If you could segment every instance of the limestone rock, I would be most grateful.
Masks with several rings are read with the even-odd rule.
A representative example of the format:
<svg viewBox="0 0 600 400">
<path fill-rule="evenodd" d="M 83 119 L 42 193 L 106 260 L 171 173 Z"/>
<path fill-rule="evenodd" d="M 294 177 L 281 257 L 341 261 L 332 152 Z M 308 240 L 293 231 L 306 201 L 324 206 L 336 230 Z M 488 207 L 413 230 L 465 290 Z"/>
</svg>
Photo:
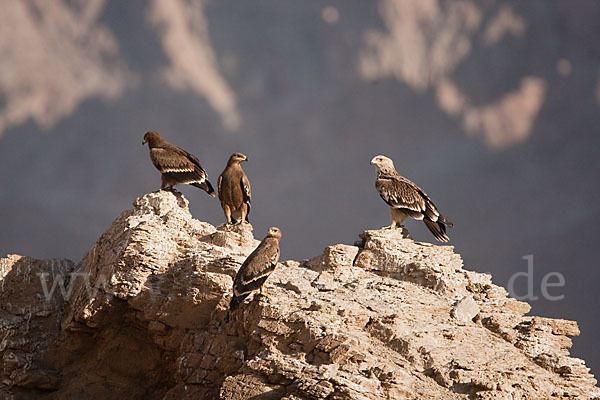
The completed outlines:
<svg viewBox="0 0 600 400">
<path fill-rule="evenodd" d="M 506 291 L 491 282 L 491 276 L 462 269 L 462 259 L 449 247 L 415 242 L 400 231 L 364 231 L 357 246 L 335 245 L 306 262 L 283 261 L 265 284 L 270 297 L 252 297 L 233 314 L 228 311 L 232 279 L 244 259 L 257 245 L 250 224 L 217 228 L 192 218 L 182 194 L 158 191 L 135 200 L 134 207 L 118 217 L 77 266 L 66 260 L 37 260 L 13 255 L 0 261 L 0 399 L 109 398 L 180 399 L 284 399 L 288 400 L 395 399 L 600 399 L 600 392 L 583 361 L 569 357 L 570 338 L 579 334 L 576 322 L 527 316 L 529 305 L 507 297 Z"/>
<path fill-rule="evenodd" d="M 70 290 L 69 280 L 75 276 L 73 262 L 59 259 L 41 260 L 15 255 L 11 255 L 0 260 L 0 398 L 34 397 L 32 394 L 40 390 L 56 390 L 60 382 L 60 374 L 52 361 L 55 357 L 56 343 L 59 336 L 61 316 L 67 304 L 66 299 Z"/>
<path fill-rule="evenodd" d="M 472 296 L 465 296 L 454 304 L 451 311 L 451 316 L 457 320 L 461 322 L 466 323 L 472 320 L 479 313 L 480 309 L 476 302 L 474 300 Z"/>
<path fill-rule="evenodd" d="M 359 251 L 358 247 L 340 244 L 332 246 L 328 246 L 322 254 L 310 260 L 308 260 L 306 264 L 312 269 L 316 270 L 325 269 L 335 269 L 341 267 L 351 267 L 354 263 L 354 261 Z"/>
</svg>

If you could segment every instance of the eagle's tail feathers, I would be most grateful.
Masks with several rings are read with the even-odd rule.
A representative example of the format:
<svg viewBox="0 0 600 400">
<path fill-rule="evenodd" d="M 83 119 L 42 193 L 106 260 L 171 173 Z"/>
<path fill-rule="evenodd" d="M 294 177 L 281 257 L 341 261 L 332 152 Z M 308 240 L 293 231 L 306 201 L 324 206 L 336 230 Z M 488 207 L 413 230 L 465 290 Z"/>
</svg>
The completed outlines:
<svg viewBox="0 0 600 400">
<path fill-rule="evenodd" d="M 206 180 L 200 183 L 192 183 L 192 185 L 201 189 L 207 192 L 211 197 L 215 197 L 215 193 L 214 189 L 211 184 L 208 180 Z"/>
<path fill-rule="evenodd" d="M 440 222 L 450 228 L 454 228 L 452 227 L 454 226 L 452 222 L 442 215 L 439 215 L 438 220 L 438 222 Z"/>
<path fill-rule="evenodd" d="M 238 308 L 239 305 L 245 300 L 248 295 L 249 294 L 243 294 L 245 295 L 235 296 L 235 295 L 231 298 L 229 309 L 230 307 L 230 311 L 233 311 Z"/>
<path fill-rule="evenodd" d="M 423 221 L 428 228 L 437 240 L 443 242 L 448 242 L 449 238 L 446 234 L 446 229 L 445 225 L 441 222 L 439 221 L 435 222 L 425 218 Z"/>
</svg>

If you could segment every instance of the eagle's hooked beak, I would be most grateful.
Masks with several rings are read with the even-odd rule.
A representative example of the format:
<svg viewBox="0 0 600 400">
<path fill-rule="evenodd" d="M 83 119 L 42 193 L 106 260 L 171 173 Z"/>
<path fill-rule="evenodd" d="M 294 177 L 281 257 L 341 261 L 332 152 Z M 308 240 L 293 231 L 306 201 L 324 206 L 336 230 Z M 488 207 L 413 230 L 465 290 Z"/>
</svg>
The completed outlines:
<svg viewBox="0 0 600 400">
<path fill-rule="evenodd" d="M 371 159 L 370 164 L 372 165 L 376 165 L 376 157 L 375 157 Z"/>
<path fill-rule="evenodd" d="M 147 143 L 147 139 L 143 139 L 142 145 L 145 145 Z"/>
<path fill-rule="evenodd" d="M 248 157 L 244 155 L 244 157 L 243 161 L 247 161 L 246 162 L 248 161 Z"/>
</svg>

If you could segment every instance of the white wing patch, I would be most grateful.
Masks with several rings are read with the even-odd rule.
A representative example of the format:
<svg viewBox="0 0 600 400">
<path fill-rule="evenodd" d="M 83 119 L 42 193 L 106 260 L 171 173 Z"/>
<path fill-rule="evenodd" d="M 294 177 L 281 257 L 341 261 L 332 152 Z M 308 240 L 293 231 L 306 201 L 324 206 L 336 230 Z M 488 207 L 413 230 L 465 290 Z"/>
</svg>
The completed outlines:
<svg viewBox="0 0 600 400">
<path fill-rule="evenodd" d="M 194 172 L 194 169 L 192 168 L 175 168 L 169 167 L 171 168 L 163 168 L 161 172 L 164 173 L 177 173 Z"/>
<path fill-rule="evenodd" d="M 184 184 L 197 183 L 201 184 L 201 183 L 205 182 L 205 179 L 188 179 L 186 180 L 180 180 L 179 182 Z"/>
</svg>

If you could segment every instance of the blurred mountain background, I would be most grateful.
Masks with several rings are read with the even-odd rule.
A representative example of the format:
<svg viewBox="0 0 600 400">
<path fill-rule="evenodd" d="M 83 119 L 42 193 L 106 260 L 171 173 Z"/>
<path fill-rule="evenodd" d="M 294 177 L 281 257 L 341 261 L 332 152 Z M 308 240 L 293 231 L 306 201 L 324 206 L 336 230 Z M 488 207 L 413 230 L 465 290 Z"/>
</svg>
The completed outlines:
<svg viewBox="0 0 600 400">
<path fill-rule="evenodd" d="M 253 187 L 252 220 L 256 237 L 263 237 L 268 226 L 277 225 L 283 230 L 282 259 L 313 257 L 329 244 L 354 242 L 359 232 L 388 224 L 388 209 L 374 190 L 375 171 L 368 161 L 380 152 L 394 159 L 398 171 L 421 185 L 456 226 L 449 234 L 469 269 L 492 273 L 495 283 L 506 286 L 515 273 L 528 271 L 526 256 L 533 255 L 533 310 L 534 314 L 578 320 L 583 334 L 574 341 L 573 355 L 584 357 L 595 372 L 600 370 L 600 347 L 596 346 L 600 296 L 596 230 L 600 223 L 599 189 L 600 165 L 600 3 L 595 1 L 393 0 L 363 1 L 207 1 L 1 0 L 0 27 L 0 256 L 13 252 L 40 258 L 67 257 L 77 261 L 122 210 L 130 208 L 134 198 L 159 188 L 160 178 L 141 143 L 144 132 L 151 129 L 198 156 L 214 184 L 232 152 L 241 151 L 250 158 L 244 166 Z M 225 221 L 218 202 L 196 188 L 183 186 L 195 217 L 216 225 Z M 565 286 L 547 289 L 561 301 L 544 300 L 541 286 L 546 273 L 559 272 L 565 277 Z M 416 240 L 434 241 L 419 221 L 405 224 Z M 522 277 L 515 280 L 515 295 L 528 293 L 528 281 Z"/>
</svg>

